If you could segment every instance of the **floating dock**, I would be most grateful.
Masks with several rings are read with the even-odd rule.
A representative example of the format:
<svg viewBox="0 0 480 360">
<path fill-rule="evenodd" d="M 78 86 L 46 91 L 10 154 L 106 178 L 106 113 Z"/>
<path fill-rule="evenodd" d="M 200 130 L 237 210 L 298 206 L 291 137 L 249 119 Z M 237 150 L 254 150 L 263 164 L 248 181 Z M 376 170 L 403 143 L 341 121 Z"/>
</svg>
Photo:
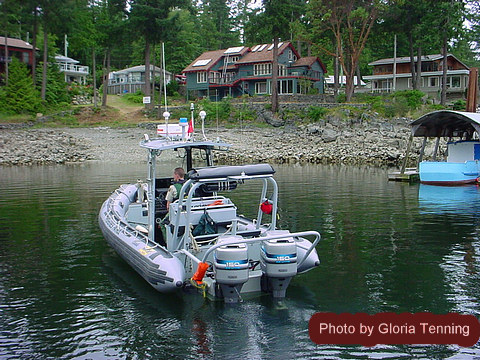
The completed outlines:
<svg viewBox="0 0 480 360">
<path fill-rule="evenodd" d="M 388 180 L 391 181 L 415 182 L 419 181 L 419 173 L 416 168 L 408 168 L 403 171 L 404 172 L 400 171 L 394 172 L 388 174 Z"/>
</svg>

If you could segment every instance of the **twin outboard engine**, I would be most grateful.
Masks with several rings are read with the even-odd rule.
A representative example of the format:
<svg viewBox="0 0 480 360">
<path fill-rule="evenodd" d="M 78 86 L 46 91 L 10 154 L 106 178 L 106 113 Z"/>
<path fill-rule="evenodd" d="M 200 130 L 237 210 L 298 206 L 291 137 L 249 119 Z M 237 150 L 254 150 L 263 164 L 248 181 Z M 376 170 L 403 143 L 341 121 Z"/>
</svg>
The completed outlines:
<svg viewBox="0 0 480 360">
<path fill-rule="evenodd" d="M 285 234 L 285 238 L 263 241 L 261 251 L 261 266 L 263 274 L 263 291 L 272 292 L 273 298 L 284 298 L 288 286 L 292 277 L 297 274 L 297 257 L 295 240 L 290 235 L 289 231 L 283 230 L 268 231 L 265 235 L 268 236 Z"/>
<path fill-rule="evenodd" d="M 233 244 L 234 241 L 238 241 L 243 238 L 239 236 L 226 236 L 219 239 L 219 242 L 225 242 L 226 244 L 216 249 L 214 255 L 215 279 L 220 288 L 221 294 L 223 296 L 225 303 L 236 303 L 241 299 L 240 292 L 243 285 L 248 279 L 248 249 L 246 244 Z"/>
</svg>

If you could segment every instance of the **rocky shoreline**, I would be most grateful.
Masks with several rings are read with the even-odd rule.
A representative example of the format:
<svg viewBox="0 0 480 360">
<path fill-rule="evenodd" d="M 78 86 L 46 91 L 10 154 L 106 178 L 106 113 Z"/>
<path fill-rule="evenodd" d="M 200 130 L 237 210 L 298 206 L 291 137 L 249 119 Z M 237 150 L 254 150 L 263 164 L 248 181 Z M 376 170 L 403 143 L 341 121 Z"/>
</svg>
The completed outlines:
<svg viewBox="0 0 480 360">
<path fill-rule="evenodd" d="M 410 133 L 409 125 L 410 119 L 403 119 L 376 121 L 366 119 L 354 122 L 331 119 L 327 122 L 295 126 L 289 125 L 279 128 L 269 128 L 247 127 L 231 129 L 221 128 L 209 128 L 206 133 L 209 139 L 220 139 L 233 145 L 229 153 L 218 153 L 217 160 L 229 164 L 265 162 L 278 163 L 309 163 L 387 166 L 399 166 L 402 162 Z M 0 129 L 0 166 L 75 163 L 89 161 L 100 161 L 124 163 L 146 160 L 146 151 L 137 146 L 145 133 L 151 137 L 155 136 L 154 126 L 140 127 L 126 128 L 110 128 L 106 127 L 86 128 L 40 129 Z M 420 140 L 414 142 L 412 162 L 420 150 Z"/>
</svg>

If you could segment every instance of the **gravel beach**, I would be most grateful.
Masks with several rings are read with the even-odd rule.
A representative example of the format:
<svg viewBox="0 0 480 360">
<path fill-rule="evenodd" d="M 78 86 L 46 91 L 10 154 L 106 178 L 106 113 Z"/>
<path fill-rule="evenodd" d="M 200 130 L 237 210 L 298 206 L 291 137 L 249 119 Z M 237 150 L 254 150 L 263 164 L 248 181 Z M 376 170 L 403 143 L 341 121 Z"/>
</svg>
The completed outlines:
<svg viewBox="0 0 480 360">
<path fill-rule="evenodd" d="M 250 127 L 239 129 L 213 128 L 206 131 L 207 138 L 211 140 L 218 138 L 233 145 L 229 152 L 219 154 L 218 160 L 224 163 L 251 163 L 260 162 L 283 163 L 329 163 L 383 166 L 398 166 L 403 159 L 410 132 L 407 119 L 398 119 L 394 122 L 369 122 L 365 121 L 354 124 L 328 122 L 323 124 L 311 124 L 278 128 L 269 127 L 265 128 Z M 56 164 L 91 161 L 100 161 L 121 163 L 146 161 L 146 151 L 138 146 L 145 133 L 155 138 L 154 126 L 147 128 L 136 127 L 124 128 L 95 127 L 89 128 L 33 129 L 0 129 L 0 165 L 15 165 Z M 420 142 L 414 144 L 414 151 L 420 148 Z"/>
</svg>

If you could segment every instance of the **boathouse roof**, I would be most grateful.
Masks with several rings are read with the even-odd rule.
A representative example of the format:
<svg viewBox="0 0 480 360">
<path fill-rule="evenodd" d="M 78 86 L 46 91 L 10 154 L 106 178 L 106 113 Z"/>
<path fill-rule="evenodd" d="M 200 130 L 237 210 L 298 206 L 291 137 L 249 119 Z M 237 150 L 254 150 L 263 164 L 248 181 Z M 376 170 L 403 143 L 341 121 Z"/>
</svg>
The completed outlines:
<svg viewBox="0 0 480 360">
<path fill-rule="evenodd" d="M 416 137 L 463 137 L 470 140 L 475 132 L 480 135 L 480 115 L 479 113 L 442 110 L 429 113 L 414 121 L 410 124 L 412 128 L 412 135 Z"/>
</svg>

